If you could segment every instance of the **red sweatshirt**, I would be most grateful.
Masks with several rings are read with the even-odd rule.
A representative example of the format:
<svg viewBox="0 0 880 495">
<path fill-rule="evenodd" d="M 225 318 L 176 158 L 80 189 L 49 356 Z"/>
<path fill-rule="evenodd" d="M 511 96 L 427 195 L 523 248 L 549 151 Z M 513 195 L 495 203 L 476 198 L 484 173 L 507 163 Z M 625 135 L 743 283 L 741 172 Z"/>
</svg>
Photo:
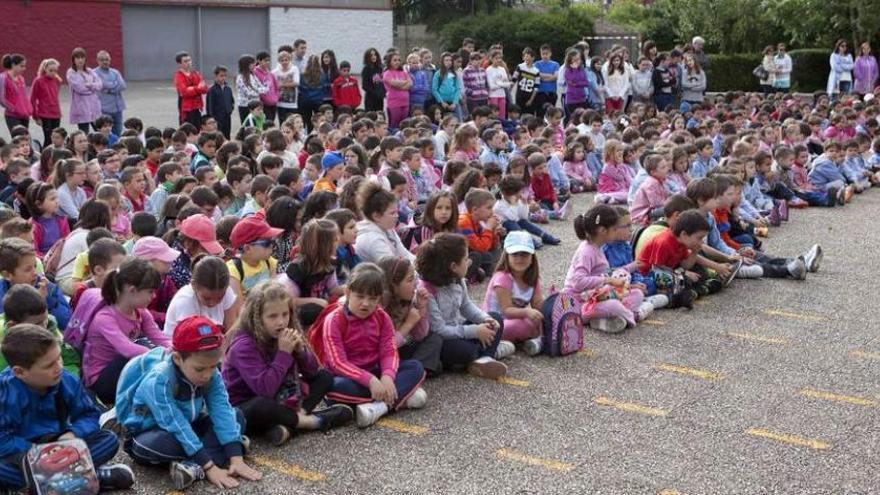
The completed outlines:
<svg viewBox="0 0 880 495">
<path fill-rule="evenodd" d="M 534 195 L 534 199 L 537 201 L 544 201 L 552 203 L 557 203 L 557 197 L 549 174 L 545 174 L 541 176 L 537 175 L 530 177 L 530 185 Z"/>
<path fill-rule="evenodd" d="M 57 77 L 48 76 L 44 75 L 35 79 L 32 84 L 30 100 L 33 108 L 33 116 L 36 118 L 57 119 L 61 119 L 61 110 L 59 100 L 59 96 L 60 82 Z"/>
<path fill-rule="evenodd" d="M 185 114 L 193 110 L 199 110 L 203 108 L 204 104 L 202 96 L 208 92 L 208 88 L 198 71 L 193 70 L 188 75 L 179 70 L 174 73 L 174 84 L 181 99 L 180 106 L 180 110 L 181 114 Z"/>
<path fill-rule="evenodd" d="M 331 91 L 333 103 L 337 106 L 345 105 L 355 109 L 361 104 L 361 95 L 357 80 L 351 76 L 339 76 L 333 81 Z"/>
<path fill-rule="evenodd" d="M 344 306 L 340 306 L 325 318 L 323 330 L 324 364 L 334 375 L 348 378 L 367 388 L 373 376 L 389 376 L 393 381 L 396 377 L 399 363 L 399 358 L 395 341 L 395 331 L 391 319 L 385 311 L 379 307 L 367 319 L 359 319 Z M 381 375 L 373 374 L 377 368 Z"/>
</svg>

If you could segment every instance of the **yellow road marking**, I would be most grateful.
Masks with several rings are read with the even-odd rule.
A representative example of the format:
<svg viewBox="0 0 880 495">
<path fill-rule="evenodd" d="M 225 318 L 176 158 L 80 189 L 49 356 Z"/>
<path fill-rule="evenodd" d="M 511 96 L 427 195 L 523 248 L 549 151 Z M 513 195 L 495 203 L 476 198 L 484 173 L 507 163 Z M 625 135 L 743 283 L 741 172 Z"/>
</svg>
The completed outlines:
<svg viewBox="0 0 880 495">
<path fill-rule="evenodd" d="M 596 356 L 596 351 L 592 349 L 586 348 L 585 348 L 577 352 L 577 354 L 581 356 L 589 358 Z"/>
<path fill-rule="evenodd" d="M 646 319 L 641 322 L 648 325 L 661 326 L 665 325 L 665 322 L 661 320 L 651 319 Z"/>
<path fill-rule="evenodd" d="M 825 450 L 832 446 L 828 443 L 823 441 L 787 434 L 774 432 L 763 428 L 750 428 L 744 431 L 746 434 L 766 438 L 780 442 L 798 446 L 808 447 L 817 450 Z"/>
<path fill-rule="evenodd" d="M 272 469 L 286 475 L 306 481 L 318 482 L 326 480 L 326 475 L 319 472 L 309 470 L 295 464 L 291 464 L 264 456 L 256 456 L 251 459 L 255 464 Z"/>
<path fill-rule="evenodd" d="M 657 494 L 660 495 L 684 495 L 684 494 L 676 490 L 672 489 L 664 489 Z"/>
<path fill-rule="evenodd" d="M 732 332 L 728 332 L 728 335 L 741 339 L 746 340 L 757 342 L 773 344 L 782 344 L 784 345 L 789 343 L 788 339 L 780 337 L 770 337 L 754 334 L 748 333 Z"/>
<path fill-rule="evenodd" d="M 851 355 L 857 357 L 876 360 L 880 360 L 880 352 L 874 352 L 859 350 L 851 351 Z"/>
<path fill-rule="evenodd" d="M 763 310 L 764 314 L 773 316 L 777 316 L 794 319 L 805 321 L 825 321 L 828 319 L 826 317 L 815 315 L 810 315 L 779 310 Z"/>
<path fill-rule="evenodd" d="M 808 397 L 831 401 L 851 403 L 850 404 L 872 407 L 877 405 L 876 401 L 869 399 L 859 397 L 843 395 L 821 390 L 805 388 L 800 391 L 800 395 Z"/>
<path fill-rule="evenodd" d="M 531 465 L 545 468 L 556 471 L 569 471 L 575 467 L 572 464 L 564 462 L 540 458 L 525 454 L 515 450 L 507 448 L 502 448 L 496 451 L 496 455 L 502 458 L 511 460 Z"/>
<path fill-rule="evenodd" d="M 521 380 L 505 376 L 503 376 L 496 379 L 497 382 L 509 385 L 521 387 L 527 387 L 531 384 L 527 381 Z"/>
<path fill-rule="evenodd" d="M 171 491 L 166 494 L 167 495 L 185 495 L 185 492 L 179 491 Z"/>
<path fill-rule="evenodd" d="M 723 379 L 724 377 L 723 373 L 709 371 L 665 363 L 662 363 L 655 366 L 656 369 L 687 375 L 710 381 L 719 380 Z"/>
<path fill-rule="evenodd" d="M 382 418 L 375 424 L 377 425 L 391 430 L 416 436 L 420 436 L 425 434 L 428 432 L 428 428 L 398 420 L 389 418 Z"/>
<path fill-rule="evenodd" d="M 601 396 L 594 398 L 594 402 L 598 405 L 612 407 L 623 411 L 646 415 L 653 416 L 667 416 L 668 411 L 662 409 L 630 403 L 617 401 L 609 398 Z"/>
<path fill-rule="evenodd" d="M 705 300 L 701 299 L 694 301 L 695 306 L 696 305 L 705 305 L 709 304 L 709 302 Z"/>
</svg>

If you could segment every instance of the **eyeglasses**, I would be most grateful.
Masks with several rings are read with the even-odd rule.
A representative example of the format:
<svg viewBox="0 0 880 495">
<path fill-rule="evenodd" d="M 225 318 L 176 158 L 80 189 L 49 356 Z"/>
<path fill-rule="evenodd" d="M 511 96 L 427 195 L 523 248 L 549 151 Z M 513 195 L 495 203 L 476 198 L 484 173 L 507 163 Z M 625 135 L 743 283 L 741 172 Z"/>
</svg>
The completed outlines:
<svg viewBox="0 0 880 495">
<path fill-rule="evenodd" d="M 261 239 L 248 243 L 249 245 L 254 246 L 265 248 L 269 248 L 269 247 L 273 246 L 274 242 L 273 240 L 269 239 Z"/>
</svg>

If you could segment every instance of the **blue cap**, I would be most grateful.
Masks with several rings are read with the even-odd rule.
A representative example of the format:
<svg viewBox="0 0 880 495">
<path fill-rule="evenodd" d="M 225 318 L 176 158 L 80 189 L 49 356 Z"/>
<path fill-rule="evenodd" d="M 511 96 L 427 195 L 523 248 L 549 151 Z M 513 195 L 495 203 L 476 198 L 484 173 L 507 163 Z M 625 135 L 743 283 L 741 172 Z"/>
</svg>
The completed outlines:
<svg viewBox="0 0 880 495">
<path fill-rule="evenodd" d="M 689 112 L 691 109 L 691 104 L 685 101 L 686 102 L 681 102 L 679 110 L 682 114 Z"/>
<path fill-rule="evenodd" d="M 524 253 L 535 254 L 535 249 L 534 242 L 531 235 L 527 232 L 523 231 L 512 231 L 507 234 L 504 243 L 504 251 L 509 254 Z"/>
<path fill-rule="evenodd" d="M 322 156 L 321 164 L 322 170 L 328 170 L 336 166 L 344 163 L 344 160 L 342 154 L 336 151 L 331 152 L 327 152 Z"/>
</svg>

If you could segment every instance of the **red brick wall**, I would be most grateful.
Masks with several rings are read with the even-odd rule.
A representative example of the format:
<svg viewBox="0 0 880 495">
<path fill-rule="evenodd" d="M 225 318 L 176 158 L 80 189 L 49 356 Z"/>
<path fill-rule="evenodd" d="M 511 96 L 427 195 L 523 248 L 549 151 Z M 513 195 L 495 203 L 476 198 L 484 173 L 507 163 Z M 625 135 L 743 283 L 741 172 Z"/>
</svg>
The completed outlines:
<svg viewBox="0 0 880 495">
<path fill-rule="evenodd" d="M 56 58 L 60 63 L 62 76 L 70 66 L 72 50 L 79 45 L 88 52 L 88 66 L 96 66 L 95 55 L 101 49 L 106 50 L 111 54 L 113 66 L 123 71 L 123 45 L 121 27 L 120 3 L 104 1 L 2 0 L 0 7 L 0 50 L 4 53 L 22 53 L 27 59 L 27 81 L 33 77 L 41 61 L 46 58 Z"/>
</svg>

